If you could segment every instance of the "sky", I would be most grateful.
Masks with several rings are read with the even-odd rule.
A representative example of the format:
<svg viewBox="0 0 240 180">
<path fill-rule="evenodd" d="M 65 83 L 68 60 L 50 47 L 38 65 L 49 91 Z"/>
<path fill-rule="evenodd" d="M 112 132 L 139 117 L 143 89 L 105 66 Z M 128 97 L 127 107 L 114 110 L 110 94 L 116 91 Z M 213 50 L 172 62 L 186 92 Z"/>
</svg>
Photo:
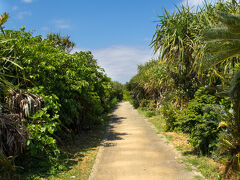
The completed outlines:
<svg viewBox="0 0 240 180">
<path fill-rule="evenodd" d="M 21 27 L 25 26 L 26 30 L 33 31 L 36 36 L 40 34 L 45 37 L 49 32 L 58 33 L 62 35 L 69 35 L 71 40 L 77 44 L 73 51 L 91 51 L 100 66 L 104 68 L 107 74 L 112 80 L 124 83 L 129 81 L 137 72 L 138 65 L 149 61 L 153 56 L 153 51 L 149 45 L 156 29 L 156 21 L 166 7 L 170 12 L 174 10 L 176 6 L 187 3 L 191 6 L 202 5 L 202 0 L 115 0 L 29 0 L 0 0 L 0 13 L 7 12 L 10 17 L 8 21 L 5 25 L 5 29 L 12 29 L 17 30 Z"/>
</svg>

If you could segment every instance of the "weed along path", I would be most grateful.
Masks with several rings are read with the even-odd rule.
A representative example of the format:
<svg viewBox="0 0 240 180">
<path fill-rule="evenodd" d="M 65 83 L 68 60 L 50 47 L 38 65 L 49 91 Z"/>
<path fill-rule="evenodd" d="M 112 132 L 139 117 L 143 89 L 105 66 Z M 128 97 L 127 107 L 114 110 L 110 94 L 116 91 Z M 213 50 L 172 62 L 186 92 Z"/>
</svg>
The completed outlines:
<svg viewBox="0 0 240 180">
<path fill-rule="evenodd" d="M 113 113 L 109 126 L 105 135 L 105 138 L 99 151 L 91 174 L 88 180 L 172 180 L 182 180 L 195 179 L 195 173 L 186 170 L 183 165 L 177 162 L 176 158 L 176 154 L 172 147 L 165 143 L 165 140 L 156 134 L 155 131 L 145 119 L 127 102 L 121 102 L 117 107 Z"/>
</svg>

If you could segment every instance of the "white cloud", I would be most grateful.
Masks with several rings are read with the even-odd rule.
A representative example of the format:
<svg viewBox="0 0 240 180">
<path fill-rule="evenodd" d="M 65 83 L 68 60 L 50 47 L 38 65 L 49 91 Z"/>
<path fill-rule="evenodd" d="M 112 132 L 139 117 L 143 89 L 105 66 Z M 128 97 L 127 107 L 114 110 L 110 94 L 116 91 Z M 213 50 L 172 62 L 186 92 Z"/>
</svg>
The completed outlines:
<svg viewBox="0 0 240 180">
<path fill-rule="evenodd" d="M 12 11 L 16 11 L 18 9 L 18 5 L 17 7 L 16 5 L 12 7 Z"/>
<path fill-rule="evenodd" d="M 62 29 L 69 29 L 70 27 L 70 25 L 63 19 L 56 19 L 58 20 L 54 20 L 53 22 L 56 27 Z"/>
<path fill-rule="evenodd" d="M 112 46 L 107 48 L 101 49 L 97 49 L 92 51 L 93 54 L 95 59 L 97 59 L 98 64 L 105 69 L 106 73 L 114 80 L 124 83 L 130 80 L 137 72 L 137 66 L 150 60 L 152 56 L 152 50 L 149 48 L 140 47 L 120 46 Z"/>
<path fill-rule="evenodd" d="M 22 11 L 18 13 L 17 16 L 18 19 L 22 19 L 26 16 L 31 16 L 32 15 L 31 11 Z"/>
<path fill-rule="evenodd" d="M 33 0 L 22 0 L 22 2 L 27 3 L 32 3 Z"/>
<path fill-rule="evenodd" d="M 195 7 L 195 8 L 199 6 L 202 7 L 205 1 L 207 3 L 211 3 L 211 4 L 216 2 L 216 0 L 182 0 L 180 4 L 185 5 L 183 6 L 189 5 L 191 7 Z M 222 0 L 225 1 L 229 1 L 227 0 Z"/>
<path fill-rule="evenodd" d="M 202 6 L 204 1 L 205 0 L 184 0 L 180 3 L 186 6 L 187 5 L 191 6 L 190 7 L 194 6 L 194 7 L 198 6 Z"/>
</svg>

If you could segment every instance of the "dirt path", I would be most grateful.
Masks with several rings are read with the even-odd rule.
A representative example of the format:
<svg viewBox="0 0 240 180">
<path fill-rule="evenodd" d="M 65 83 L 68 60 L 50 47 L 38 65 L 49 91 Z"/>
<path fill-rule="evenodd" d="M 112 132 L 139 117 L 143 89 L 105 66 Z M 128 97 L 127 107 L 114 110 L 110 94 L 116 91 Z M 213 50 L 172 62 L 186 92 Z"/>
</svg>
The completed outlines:
<svg viewBox="0 0 240 180">
<path fill-rule="evenodd" d="M 181 163 L 176 162 L 176 154 L 172 147 L 166 144 L 163 138 L 160 138 L 155 132 L 148 122 L 134 110 L 128 102 L 122 102 L 117 107 L 110 122 L 109 127 L 105 136 L 105 139 L 98 153 L 94 167 L 89 180 L 172 180 L 183 180 L 194 179 L 195 174 L 186 170 Z"/>
</svg>

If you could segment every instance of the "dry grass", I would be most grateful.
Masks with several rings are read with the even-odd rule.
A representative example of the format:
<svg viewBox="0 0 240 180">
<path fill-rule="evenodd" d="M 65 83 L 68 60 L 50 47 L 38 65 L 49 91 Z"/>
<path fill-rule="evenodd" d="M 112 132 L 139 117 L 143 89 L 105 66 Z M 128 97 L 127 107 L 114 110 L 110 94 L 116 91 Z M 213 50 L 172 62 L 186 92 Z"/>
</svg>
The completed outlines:
<svg viewBox="0 0 240 180">
<path fill-rule="evenodd" d="M 173 137 L 171 141 L 171 142 L 176 148 L 182 146 L 187 147 L 191 149 L 192 149 L 192 148 L 188 141 L 187 140 L 188 138 L 186 134 L 179 133 L 173 132 L 164 132 L 165 135 Z"/>
</svg>

